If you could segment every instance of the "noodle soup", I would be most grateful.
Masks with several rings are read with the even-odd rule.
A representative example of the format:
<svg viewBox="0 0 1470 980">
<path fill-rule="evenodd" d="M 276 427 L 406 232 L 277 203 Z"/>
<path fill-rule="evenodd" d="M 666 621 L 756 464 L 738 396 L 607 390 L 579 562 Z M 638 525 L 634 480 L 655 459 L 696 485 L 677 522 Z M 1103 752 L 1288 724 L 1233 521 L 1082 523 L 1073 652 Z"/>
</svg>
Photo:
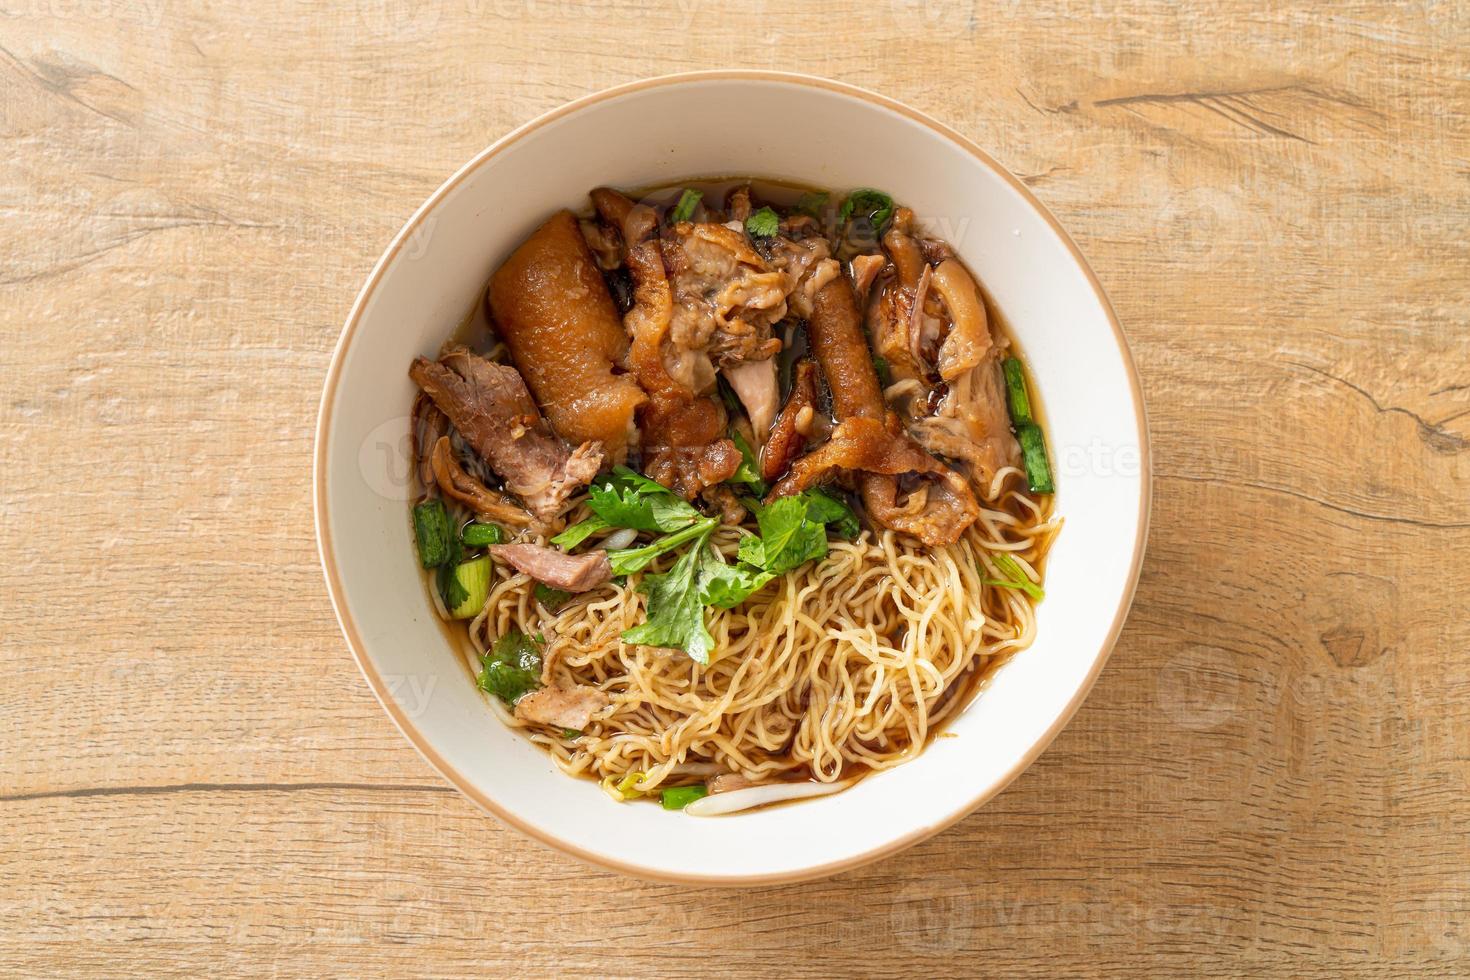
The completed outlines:
<svg viewBox="0 0 1470 980">
<path fill-rule="evenodd" d="M 823 794 L 912 758 L 964 706 L 993 668 L 1032 642 L 1046 550 L 1057 531 L 1045 439 L 1021 360 L 971 273 L 900 204 L 873 188 L 838 194 L 764 180 L 699 180 L 629 194 L 597 187 L 588 210 L 554 214 L 502 264 L 437 361 L 416 359 L 414 528 L 430 594 L 489 704 L 570 774 L 596 778 L 614 801 L 657 800 L 668 809 L 704 816 Z"/>
</svg>

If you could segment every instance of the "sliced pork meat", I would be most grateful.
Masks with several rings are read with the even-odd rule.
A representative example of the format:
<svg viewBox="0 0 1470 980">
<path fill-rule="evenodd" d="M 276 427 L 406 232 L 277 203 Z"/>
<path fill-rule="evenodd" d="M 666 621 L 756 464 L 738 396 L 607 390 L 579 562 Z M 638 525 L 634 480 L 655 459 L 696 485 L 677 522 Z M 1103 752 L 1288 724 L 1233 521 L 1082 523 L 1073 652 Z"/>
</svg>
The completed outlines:
<svg viewBox="0 0 1470 980">
<path fill-rule="evenodd" d="M 452 422 L 462 437 L 503 480 L 507 489 L 519 496 L 529 511 L 542 522 L 555 518 L 571 494 L 594 478 L 604 460 L 600 444 L 587 441 L 572 452 L 550 430 L 516 369 L 486 360 L 463 348 L 451 348 L 439 362 L 417 357 L 410 368 L 410 376 Z"/>
<path fill-rule="evenodd" d="M 598 689 L 585 685 L 578 685 L 571 688 L 547 687 L 528 693 L 515 703 L 514 716 L 522 722 L 580 731 L 589 724 L 594 714 L 608 707 L 611 703 L 609 696 Z"/>
<path fill-rule="evenodd" d="M 432 478 L 445 495 L 466 505 L 479 517 L 490 522 L 518 527 L 525 527 L 540 524 L 531 514 L 506 495 L 487 487 L 476 477 L 465 471 L 455 456 L 450 438 L 444 435 L 436 443 L 430 457 Z"/>
<path fill-rule="evenodd" d="M 612 577 L 611 565 L 604 550 L 596 550 L 573 556 L 555 549 L 529 543 L 493 545 L 488 549 L 494 558 L 507 564 L 540 582 L 565 591 L 577 593 L 588 591 L 608 582 Z"/>
<path fill-rule="evenodd" d="M 762 449 L 760 458 L 762 478 L 769 482 L 774 482 L 787 472 L 792 463 L 804 450 L 815 419 L 817 396 L 815 380 L 816 363 L 808 358 L 802 358 L 794 367 L 791 391 L 771 430 L 769 438 Z"/>
<path fill-rule="evenodd" d="M 491 278 L 486 301 L 498 335 L 504 340 L 514 363 L 557 433 L 574 445 L 590 441 L 600 442 L 609 464 L 623 461 L 635 436 L 634 413 L 645 397 L 640 389 L 622 370 L 628 344 L 617 309 L 575 217 L 567 210 L 553 216 L 516 249 Z"/>
</svg>

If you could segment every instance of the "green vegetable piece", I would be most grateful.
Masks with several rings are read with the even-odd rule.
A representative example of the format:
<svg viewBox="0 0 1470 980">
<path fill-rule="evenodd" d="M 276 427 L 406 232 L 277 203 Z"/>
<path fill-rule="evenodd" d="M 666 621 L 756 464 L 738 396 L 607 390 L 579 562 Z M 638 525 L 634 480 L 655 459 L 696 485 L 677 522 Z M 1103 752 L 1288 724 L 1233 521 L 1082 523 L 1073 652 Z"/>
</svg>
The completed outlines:
<svg viewBox="0 0 1470 980">
<path fill-rule="evenodd" d="M 457 577 L 457 569 L 463 558 L 463 548 L 458 534 L 448 534 L 448 554 L 444 561 L 438 568 L 436 574 L 436 585 L 445 609 L 450 612 L 464 603 L 468 597 L 468 592 Z"/>
<path fill-rule="evenodd" d="M 862 218 L 868 221 L 875 236 L 880 235 L 892 216 L 894 209 L 894 202 L 888 194 L 872 188 L 859 188 L 849 193 L 840 209 L 840 218 L 845 223 L 854 218 Z"/>
<path fill-rule="evenodd" d="M 748 233 L 754 237 L 773 237 L 779 230 L 779 217 L 776 212 L 769 207 L 763 207 L 753 213 L 746 219 L 745 226 Z"/>
<path fill-rule="evenodd" d="M 496 640 L 489 651 L 481 659 L 482 670 L 477 679 L 478 685 L 481 689 L 498 697 L 508 705 L 512 705 L 527 693 L 539 687 L 542 665 L 541 638 L 533 639 L 517 629 L 512 628 Z"/>
<path fill-rule="evenodd" d="M 1017 358 L 1011 357 L 1004 360 L 1002 364 L 1007 390 L 1007 401 L 1012 423 L 1017 426 L 1035 422 L 1030 403 L 1023 366 Z"/>
<path fill-rule="evenodd" d="M 584 733 L 580 731 L 572 729 L 564 729 L 562 733 L 563 738 L 568 739 L 573 739 L 581 737 Z"/>
<path fill-rule="evenodd" d="M 830 196 L 827 191 L 819 192 L 804 192 L 795 205 L 796 210 L 816 218 L 822 218 L 822 213 L 828 203 Z"/>
<path fill-rule="evenodd" d="M 483 547 L 488 545 L 504 543 L 506 537 L 505 533 L 499 525 L 479 523 L 467 524 L 461 532 L 461 539 L 464 545 L 472 547 Z"/>
<path fill-rule="evenodd" d="M 702 199 L 703 192 L 698 190 L 685 188 L 682 193 L 677 203 L 669 216 L 670 223 L 676 223 L 691 220 L 695 210 Z"/>
<path fill-rule="evenodd" d="M 1049 466 L 1045 438 L 1040 427 L 1033 423 L 1018 425 L 1016 434 L 1023 453 L 1024 466 L 1030 488 L 1033 492 L 1044 493 L 1055 493 L 1052 474 Z"/>
<path fill-rule="evenodd" d="M 737 607 L 757 591 L 776 578 L 776 574 L 762 570 L 744 561 L 731 565 L 727 564 L 717 549 L 707 544 L 701 560 L 700 578 L 701 584 L 701 599 L 704 604 L 728 609 Z M 752 537 L 745 540 L 759 540 Z"/>
<path fill-rule="evenodd" d="M 551 544 L 569 552 L 593 534 L 610 526 L 602 517 L 594 516 L 576 524 L 569 526 L 561 532 L 550 539 Z"/>
<path fill-rule="evenodd" d="M 790 570 L 809 560 L 825 556 L 828 549 L 824 524 L 808 519 L 811 502 L 806 493 L 780 499 L 762 508 L 757 517 L 760 539 L 748 538 L 742 540 L 738 554 L 740 558 L 768 572 L 779 574 Z"/>
<path fill-rule="evenodd" d="M 614 576 L 627 575 L 642 570 L 658 556 L 672 550 L 689 541 L 707 535 L 718 523 L 715 518 L 703 518 L 691 526 L 658 539 L 650 544 L 639 547 L 614 550 L 608 554 Z"/>
<path fill-rule="evenodd" d="M 661 804 L 664 809 L 674 811 L 681 810 L 689 804 L 708 795 L 708 789 L 703 785 L 686 786 L 665 788 L 661 792 Z"/>
<path fill-rule="evenodd" d="M 573 597 L 573 593 L 551 587 L 543 583 L 538 582 L 534 589 L 534 597 L 549 611 L 555 613 Z"/>
<path fill-rule="evenodd" d="M 682 649 L 698 663 L 707 664 L 715 641 L 705 626 L 698 572 L 703 542 L 713 528 L 714 520 L 698 528 L 701 543 L 685 552 L 667 573 L 647 575 L 638 585 L 638 590 L 648 596 L 646 622 L 625 632 L 621 635 L 626 642 L 648 646 Z"/>
<path fill-rule="evenodd" d="M 802 494 L 808 501 L 808 519 L 828 525 L 834 533 L 846 540 L 855 540 L 861 532 L 861 525 L 855 513 L 847 503 L 829 491 L 821 488 L 815 488 Z"/>
<path fill-rule="evenodd" d="M 452 578 L 463 594 L 457 603 L 451 604 L 449 595 L 445 597 L 445 605 L 452 619 L 472 618 L 482 610 L 488 595 L 492 572 L 492 561 L 487 555 L 457 564 L 453 569 Z"/>
<path fill-rule="evenodd" d="M 742 462 L 733 475 L 724 482 L 748 486 L 755 495 L 762 496 L 766 493 L 767 487 L 760 475 L 758 456 L 738 430 L 732 428 L 729 435 L 742 455 Z"/>
<path fill-rule="evenodd" d="M 625 467 L 617 467 L 611 475 L 589 488 L 588 505 L 608 526 L 628 528 L 644 531 L 674 531 L 682 529 L 700 520 L 701 515 L 695 508 L 663 486 Z"/>
<path fill-rule="evenodd" d="M 422 567 L 427 569 L 441 566 L 450 558 L 450 524 L 443 500 L 436 499 L 418 504 L 412 510 L 417 547 Z"/>
<path fill-rule="evenodd" d="M 1045 597 L 1044 590 L 1030 579 L 1015 560 L 1005 553 L 993 553 L 991 558 L 1005 579 L 993 579 L 984 577 L 985 568 L 981 565 L 982 580 L 984 584 L 1020 590 L 1038 601 Z"/>
</svg>

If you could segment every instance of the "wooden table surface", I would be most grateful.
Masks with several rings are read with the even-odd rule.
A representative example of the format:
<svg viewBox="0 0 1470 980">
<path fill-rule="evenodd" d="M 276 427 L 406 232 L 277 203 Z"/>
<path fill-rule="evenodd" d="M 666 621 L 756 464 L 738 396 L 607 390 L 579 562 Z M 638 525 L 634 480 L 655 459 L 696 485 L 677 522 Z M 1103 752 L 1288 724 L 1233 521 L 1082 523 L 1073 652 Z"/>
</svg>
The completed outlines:
<svg viewBox="0 0 1470 980">
<path fill-rule="evenodd" d="M 242 0 L 10 0 L 0 11 L 0 436 L 2 440 L 0 973 L 687 975 L 1379 975 L 1470 971 L 1470 332 L 1470 6 L 1463 2 L 941 3 L 936 0 L 643 6 L 630 0 L 302 3 L 274 11 Z M 358 286 L 395 230 L 448 173 L 506 130 L 566 100 L 637 77 L 716 65 L 796 69 L 867 85 L 931 113 L 985 145 L 1059 215 L 1089 256 L 1130 334 L 1149 403 L 1156 462 L 1153 527 L 1136 605 L 1110 663 L 1083 709 L 1037 764 L 979 813 L 909 852 L 823 882 L 753 891 L 682 889 L 589 869 L 486 818 L 440 780 L 395 731 L 348 657 L 323 589 L 308 502 L 313 423 L 328 358 Z"/>
</svg>

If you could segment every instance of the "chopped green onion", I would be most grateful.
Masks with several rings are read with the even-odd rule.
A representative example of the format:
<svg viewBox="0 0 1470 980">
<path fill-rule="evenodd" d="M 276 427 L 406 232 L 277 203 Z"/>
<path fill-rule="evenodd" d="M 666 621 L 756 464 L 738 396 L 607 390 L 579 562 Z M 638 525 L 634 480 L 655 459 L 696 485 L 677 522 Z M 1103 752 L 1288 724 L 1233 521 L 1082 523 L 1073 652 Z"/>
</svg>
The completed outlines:
<svg viewBox="0 0 1470 980">
<path fill-rule="evenodd" d="M 604 786 L 613 790 L 623 801 L 643 795 L 638 785 L 647 775 L 642 772 L 634 771 L 626 774 L 620 780 L 610 775 L 604 779 Z"/>
<path fill-rule="evenodd" d="M 671 223 L 676 223 L 691 220 L 695 210 L 702 198 L 703 192 L 698 190 L 685 188 L 682 193 L 676 205 L 670 214 L 669 219 Z"/>
<path fill-rule="evenodd" d="M 779 216 L 769 207 L 763 207 L 750 215 L 745 222 L 745 227 L 748 233 L 754 237 L 771 237 L 777 234 L 779 227 Z"/>
<path fill-rule="evenodd" d="M 573 597 L 571 592 L 551 587 L 538 582 L 534 590 L 534 596 L 548 611 L 555 613 Z"/>
<path fill-rule="evenodd" d="M 453 570 L 452 577 L 464 594 L 463 599 L 456 604 L 451 605 L 446 597 L 446 606 L 452 619 L 463 619 L 472 618 L 480 612 L 488 596 L 491 575 L 492 561 L 487 555 L 458 564 Z"/>
<path fill-rule="evenodd" d="M 418 504 L 413 509 L 413 520 L 417 546 L 422 567 L 433 568 L 443 565 L 450 557 L 450 524 L 443 500 L 436 499 Z"/>
<path fill-rule="evenodd" d="M 661 801 L 663 809 L 674 811 L 681 810 L 689 804 L 708 795 L 708 789 L 703 785 L 694 785 L 666 788 L 661 791 Z"/>
<path fill-rule="evenodd" d="M 880 385 L 885 388 L 892 384 L 892 376 L 891 367 L 887 359 L 881 356 L 874 355 L 872 359 L 874 368 L 879 381 Z"/>
<path fill-rule="evenodd" d="M 464 527 L 461 533 L 461 539 L 464 545 L 472 547 L 481 547 L 494 544 L 499 544 L 505 541 L 505 533 L 497 524 L 471 523 Z"/>
<path fill-rule="evenodd" d="M 564 739 L 573 739 L 581 737 L 584 733 L 578 730 L 572 729 L 564 729 L 562 733 Z"/>
<path fill-rule="evenodd" d="M 1006 384 L 1008 407 L 1012 421 L 1016 426 L 1035 423 L 1029 399 L 1023 366 L 1017 358 L 1011 357 L 1004 360 L 1002 364 Z"/>
<path fill-rule="evenodd" d="M 1043 493 L 1055 493 L 1054 485 L 1048 461 L 1045 439 L 1040 427 L 1033 423 L 1027 423 L 1017 426 L 1017 438 L 1022 449 L 1025 469 L 1030 489 L 1034 492 Z"/>
<path fill-rule="evenodd" d="M 992 579 L 984 577 L 985 568 L 981 567 L 983 584 L 1020 590 L 1037 601 L 1045 598 L 1044 590 L 1030 579 L 1016 561 L 1006 553 L 995 553 L 990 556 L 1002 575 L 1008 576 L 1004 579 Z"/>
</svg>

